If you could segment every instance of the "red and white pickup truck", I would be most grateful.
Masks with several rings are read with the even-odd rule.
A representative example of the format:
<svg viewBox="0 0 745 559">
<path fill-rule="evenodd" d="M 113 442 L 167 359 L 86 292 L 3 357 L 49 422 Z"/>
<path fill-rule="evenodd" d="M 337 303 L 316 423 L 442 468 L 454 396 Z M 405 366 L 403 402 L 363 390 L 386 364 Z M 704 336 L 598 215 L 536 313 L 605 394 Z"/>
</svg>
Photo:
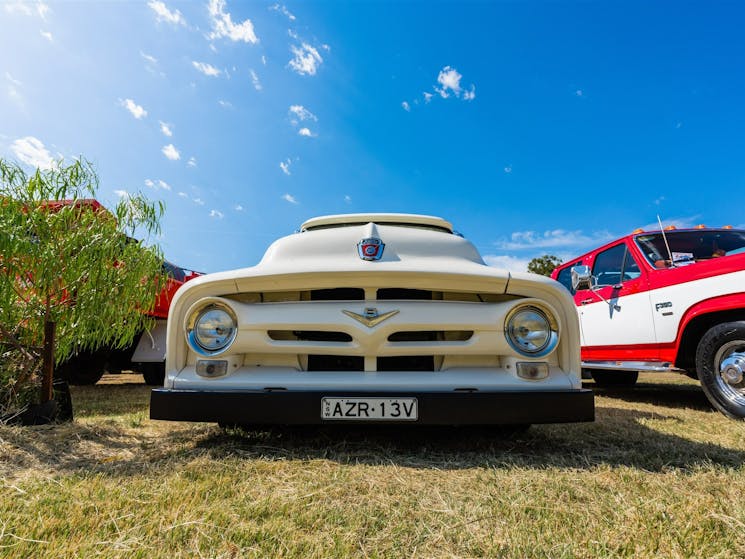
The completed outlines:
<svg viewBox="0 0 745 559">
<path fill-rule="evenodd" d="M 728 417 L 745 419 L 745 229 L 697 227 L 690 229 L 639 230 L 571 260 L 553 270 L 552 277 L 561 283 L 573 294 L 581 325 L 581 354 L 583 371 L 590 372 L 598 385 L 633 385 L 640 371 L 678 371 L 698 379 L 710 403 Z"/>
</svg>

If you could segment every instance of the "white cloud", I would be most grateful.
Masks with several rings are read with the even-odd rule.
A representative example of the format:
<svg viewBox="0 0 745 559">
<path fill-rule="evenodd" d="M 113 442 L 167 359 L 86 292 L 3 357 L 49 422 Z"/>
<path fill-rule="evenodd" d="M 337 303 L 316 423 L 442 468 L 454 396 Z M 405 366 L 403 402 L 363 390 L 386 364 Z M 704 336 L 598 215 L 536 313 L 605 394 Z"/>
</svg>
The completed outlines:
<svg viewBox="0 0 745 559">
<path fill-rule="evenodd" d="M 224 214 L 218 210 L 212 209 L 210 212 L 209 216 L 213 218 L 222 219 L 224 216 Z"/>
<path fill-rule="evenodd" d="M 239 205 L 235 205 L 233 209 L 236 211 L 243 211 L 244 209 L 242 205 L 238 204 Z"/>
<path fill-rule="evenodd" d="M 220 99 L 219 101 L 218 99 L 218 104 L 222 107 L 226 109 L 232 109 L 233 107 L 232 103 L 231 103 L 228 101 Z"/>
<path fill-rule="evenodd" d="M 145 186 L 156 189 L 160 188 L 161 189 L 169 191 L 172 189 L 170 185 L 164 181 L 160 179 L 154 181 L 150 179 L 145 179 L 144 182 Z"/>
<path fill-rule="evenodd" d="M 253 87 L 254 85 L 255 90 L 259 91 L 262 90 L 262 85 L 258 76 L 256 72 L 252 69 L 249 70 L 251 76 Z"/>
<path fill-rule="evenodd" d="M 53 42 L 53 37 L 52 33 L 48 31 L 40 30 L 40 35 L 44 38 L 48 40 L 49 42 Z"/>
<path fill-rule="evenodd" d="M 261 60 L 263 65 L 266 66 L 267 62 L 267 59 L 265 55 L 262 55 Z"/>
<path fill-rule="evenodd" d="M 464 91 L 463 94 L 463 100 L 470 101 L 476 98 L 475 89 L 475 85 L 472 85 L 470 89 L 471 90 Z"/>
<path fill-rule="evenodd" d="M 233 22 L 230 14 L 225 11 L 225 0 L 210 0 L 208 7 L 209 14 L 211 18 L 213 30 L 207 37 L 212 40 L 226 37 L 235 42 L 240 41 L 247 43 L 255 44 L 259 42 L 254 30 L 254 26 L 250 19 L 246 19 L 241 23 L 237 24 Z"/>
<path fill-rule="evenodd" d="M 294 116 L 291 117 L 291 123 L 296 126 L 298 123 L 303 121 L 310 120 L 317 122 L 318 120 L 316 116 L 310 111 L 301 105 L 291 105 L 289 108 L 289 113 Z"/>
<path fill-rule="evenodd" d="M 576 248 L 601 244 L 614 238 L 608 231 L 601 231 L 588 235 L 579 230 L 571 231 L 559 229 L 542 232 L 530 231 L 523 231 L 513 232 L 508 239 L 504 239 L 495 243 L 498 248 L 505 250 L 517 250 L 555 248 L 567 247 Z"/>
<path fill-rule="evenodd" d="M 305 137 L 317 137 L 317 135 L 312 132 L 309 128 L 305 127 L 298 130 L 298 134 Z"/>
<path fill-rule="evenodd" d="M 159 121 L 160 127 L 160 129 L 163 134 L 168 137 L 172 137 L 173 133 L 172 128 L 171 130 L 171 125 L 165 122 L 161 121 Z"/>
<path fill-rule="evenodd" d="M 114 190 L 114 194 L 121 198 L 128 197 L 130 196 L 128 192 L 125 190 Z"/>
<path fill-rule="evenodd" d="M 156 19 L 158 22 L 163 21 L 176 25 L 186 25 L 186 21 L 179 10 L 170 10 L 165 3 L 159 0 L 151 0 L 147 5 L 156 13 Z"/>
<path fill-rule="evenodd" d="M 296 72 L 301 75 L 315 75 L 319 66 L 323 61 L 323 59 L 315 48 L 307 43 L 303 42 L 301 47 L 292 44 L 291 49 L 293 56 L 288 65 Z"/>
<path fill-rule="evenodd" d="M 11 1 L 7 2 L 4 2 L 4 7 L 6 12 L 12 14 L 19 14 L 27 16 L 31 16 L 35 15 L 40 17 L 41 19 L 45 20 L 50 10 L 49 6 L 45 3 L 40 1 L 35 2 L 23 1 Z"/>
<path fill-rule="evenodd" d="M 200 72 L 207 76 L 212 77 L 218 77 L 223 72 L 219 69 L 208 63 L 200 62 L 196 61 L 192 61 L 192 65 Z"/>
<path fill-rule="evenodd" d="M 143 59 L 150 64 L 155 65 L 158 63 L 158 60 L 153 56 L 142 51 L 140 51 L 140 54 Z"/>
<path fill-rule="evenodd" d="M 437 85 L 433 86 L 434 91 L 438 93 L 444 100 L 451 97 L 460 98 L 466 101 L 470 101 L 475 99 L 475 85 L 471 84 L 470 89 L 464 90 L 461 84 L 462 76 L 456 69 L 450 66 L 445 66 L 439 73 L 437 79 Z M 425 103 L 429 103 L 432 97 L 432 93 L 423 93 Z"/>
<path fill-rule="evenodd" d="M 170 160 L 176 161 L 180 159 L 180 154 L 173 144 L 168 144 L 162 148 L 162 153 Z"/>
<path fill-rule="evenodd" d="M 24 99 L 19 88 L 23 85 L 21 81 L 16 79 L 7 71 L 5 74 L 6 79 L 9 83 L 6 88 L 7 94 L 9 98 L 22 108 L 24 107 Z"/>
<path fill-rule="evenodd" d="M 137 104 L 131 99 L 127 99 L 123 100 L 120 100 L 120 105 L 125 108 L 131 113 L 133 117 L 139 120 L 147 116 L 147 111 L 142 106 Z"/>
<path fill-rule="evenodd" d="M 429 103 L 431 100 L 433 96 L 434 95 L 428 92 L 423 92 L 423 96 L 425 103 Z"/>
<path fill-rule="evenodd" d="M 16 79 L 8 72 L 6 72 L 5 75 L 6 79 L 12 84 L 16 86 L 23 86 L 22 82 Z"/>
<path fill-rule="evenodd" d="M 198 205 L 202 206 L 206 203 L 199 198 L 195 198 L 194 200 L 193 198 L 193 202 Z"/>
<path fill-rule="evenodd" d="M 411 108 L 408 102 L 407 101 L 403 101 L 401 104 L 402 107 L 405 111 L 410 112 Z"/>
<path fill-rule="evenodd" d="M 164 181 L 162 180 L 158 180 L 158 184 L 160 188 L 169 191 L 171 191 L 171 186 Z"/>
<path fill-rule="evenodd" d="M 51 155 L 42 142 L 38 139 L 32 136 L 28 136 L 16 140 L 11 144 L 10 149 L 14 156 L 22 162 L 32 167 L 37 167 L 41 169 L 51 169 L 54 165 L 54 161 Z"/>
<path fill-rule="evenodd" d="M 287 193 L 282 196 L 282 199 L 292 204 L 299 204 L 298 200 L 292 195 L 288 193 Z"/>
<path fill-rule="evenodd" d="M 296 17 L 283 5 L 277 3 L 269 8 L 269 10 L 279 12 L 286 16 L 290 21 L 295 21 Z"/>
<path fill-rule="evenodd" d="M 289 176 L 290 175 L 291 175 L 290 169 L 291 161 L 289 158 L 279 163 L 279 166 L 283 172 L 285 174 Z"/>
<path fill-rule="evenodd" d="M 145 179 L 144 182 L 145 185 L 150 188 L 154 188 L 155 184 L 153 180 L 149 179 Z"/>
<path fill-rule="evenodd" d="M 187 163 L 188 166 L 191 167 L 195 167 L 197 166 L 197 162 L 195 157 L 190 157 Z"/>
<path fill-rule="evenodd" d="M 347 195 L 345 195 L 344 198 L 344 202 L 348 204 L 352 203 L 352 199 L 351 196 Z"/>
<path fill-rule="evenodd" d="M 179 191 L 178 194 L 178 196 L 184 198 L 188 198 L 188 194 L 182 191 Z"/>
<path fill-rule="evenodd" d="M 505 269 L 512 272 L 527 272 L 527 266 L 531 259 L 527 258 L 520 258 L 509 255 L 485 255 L 483 258 L 487 265 L 498 268 Z"/>
</svg>

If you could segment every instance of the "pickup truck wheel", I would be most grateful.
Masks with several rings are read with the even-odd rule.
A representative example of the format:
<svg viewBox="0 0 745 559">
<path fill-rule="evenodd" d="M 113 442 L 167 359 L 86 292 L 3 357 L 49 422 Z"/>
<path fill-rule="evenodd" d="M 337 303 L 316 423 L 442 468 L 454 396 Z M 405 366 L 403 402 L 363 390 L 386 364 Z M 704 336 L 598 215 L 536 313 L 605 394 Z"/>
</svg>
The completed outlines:
<svg viewBox="0 0 745 559">
<path fill-rule="evenodd" d="M 94 385 L 99 381 L 105 372 L 108 352 L 99 350 L 94 352 L 88 351 L 83 351 L 73 356 L 56 367 L 54 377 L 66 381 L 71 385 Z"/>
<path fill-rule="evenodd" d="M 715 408 L 730 418 L 745 419 L 745 320 L 720 324 L 709 329 L 699 342 L 696 353 L 696 361 L 698 377 L 706 396 Z"/>
<path fill-rule="evenodd" d="M 591 375 L 597 385 L 603 387 L 619 387 L 626 386 L 626 387 L 635 385 L 638 379 L 638 371 L 623 371 L 601 370 L 595 369 L 590 371 Z"/>
<path fill-rule="evenodd" d="M 165 370 L 165 363 L 144 363 L 140 365 L 140 369 L 146 384 L 152 386 L 161 386 L 164 384 Z"/>
</svg>

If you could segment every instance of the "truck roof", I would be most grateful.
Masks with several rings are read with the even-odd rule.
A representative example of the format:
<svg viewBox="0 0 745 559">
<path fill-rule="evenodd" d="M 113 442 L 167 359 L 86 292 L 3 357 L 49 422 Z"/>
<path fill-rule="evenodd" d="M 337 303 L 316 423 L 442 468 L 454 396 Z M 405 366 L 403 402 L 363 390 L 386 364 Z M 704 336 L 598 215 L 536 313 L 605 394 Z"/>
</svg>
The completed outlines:
<svg viewBox="0 0 745 559">
<path fill-rule="evenodd" d="M 358 213 L 354 214 L 329 215 L 312 218 L 304 222 L 301 226 L 300 232 L 319 229 L 371 223 L 433 228 L 438 230 L 442 230 L 449 233 L 453 233 L 452 224 L 442 218 L 434 216 L 412 214 L 394 213 Z"/>
</svg>

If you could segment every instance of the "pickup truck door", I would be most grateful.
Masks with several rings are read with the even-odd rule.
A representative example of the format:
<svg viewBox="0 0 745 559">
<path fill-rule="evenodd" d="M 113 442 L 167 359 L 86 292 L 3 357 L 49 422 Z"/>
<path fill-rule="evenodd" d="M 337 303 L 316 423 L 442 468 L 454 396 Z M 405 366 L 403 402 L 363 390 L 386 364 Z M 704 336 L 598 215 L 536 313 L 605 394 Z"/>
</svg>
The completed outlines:
<svg viewBox="0 0 745 559">
<path fill-rule="evenodd" d="M 586 263 L 591 267 L 597 286 L 593 289 L 577 290 L 574 296 L 578 309 L 583 338 L 582 360 L 653 360 L 657 355 L 653 313 L 650 302 L 647 274 L 637 263 L 624 241 L 592 256 Z"/>
</svg>

